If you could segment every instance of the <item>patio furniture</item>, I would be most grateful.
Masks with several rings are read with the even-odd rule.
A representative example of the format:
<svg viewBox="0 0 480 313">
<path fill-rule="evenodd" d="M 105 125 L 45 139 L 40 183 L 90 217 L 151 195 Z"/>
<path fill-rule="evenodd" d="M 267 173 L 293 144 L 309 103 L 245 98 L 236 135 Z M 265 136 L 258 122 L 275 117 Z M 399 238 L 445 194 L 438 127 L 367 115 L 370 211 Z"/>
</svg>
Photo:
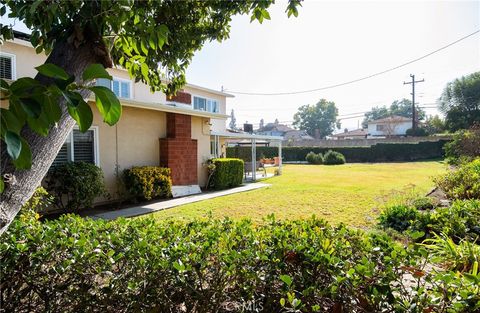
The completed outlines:
<svg viewBox="0 0 480 313">
<path fill-rule="evenodd" d="M 247 173 L 252 173 L 252 162 L 244 162 L 244 166 L 245 180 L 247 177 Z M 256 161 L 255 166 L 255 171 L 263 170 L 263 177 L 266 177 L 266 170 L 264 166 L 260 161 Z"/>
</svg>

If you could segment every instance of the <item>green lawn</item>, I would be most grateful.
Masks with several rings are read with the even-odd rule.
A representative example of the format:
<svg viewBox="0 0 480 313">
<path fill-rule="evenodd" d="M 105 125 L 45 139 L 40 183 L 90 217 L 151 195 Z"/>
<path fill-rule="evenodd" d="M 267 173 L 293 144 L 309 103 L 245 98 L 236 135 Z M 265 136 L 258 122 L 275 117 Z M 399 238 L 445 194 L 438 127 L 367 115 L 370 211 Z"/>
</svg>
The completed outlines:
<svg viewBox="0 0 480 313">
<path fill-rule="evenodd" d="M 249 218 L 257 222 L 268 215 L 274 213 L 277 218 L 303 218 L 315 215 L 323 218 L 333 223 L 343 222 L 352 226 L 363 227 L 372 225 L 378 212 L 375 208 L 380 203 L 378 199 L 394 190 L 401 190 L 412 184 L 417 190 L 423 193 L 429 190 L 433 186 L 431 178 L 445 170 L 445 165 L 438 161 L 401 163 L 351 164 L 336 166 L 310 165 L 284 165 L 283 175 L 264 180 L 272 186 L 266 188 L 212 199 L 182 206 L 155 213 L 154 217 L 158 219 L 186 219 L 205 216 L 210 212 L 216 217 Z"/>
</svg>

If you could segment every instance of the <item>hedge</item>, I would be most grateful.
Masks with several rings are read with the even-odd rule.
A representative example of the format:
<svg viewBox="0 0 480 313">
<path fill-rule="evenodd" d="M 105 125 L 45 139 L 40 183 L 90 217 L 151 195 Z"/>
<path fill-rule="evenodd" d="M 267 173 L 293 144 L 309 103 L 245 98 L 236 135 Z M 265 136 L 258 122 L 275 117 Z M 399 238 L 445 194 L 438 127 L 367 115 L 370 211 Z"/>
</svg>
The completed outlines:
<svg viewBox="0 0 480 313">
<path fill-rule="evenodd" d="M 427 249 L 420 247 L 404 247 L 384 235 L 372 233 L 368 234 L 342 226 L 332 227 L 325 222 L 314 218 L 300 221 L 278 221 L 271 219 L 260 225 L 253 225 L 250 221 L 212 220 L 170 221 L 158 222 L 148 218 L 109 221 L 85 219 L 72 215 L 65 215 L 56 220 L 41 222 L 25 216 L 16 219 L 0 238 L 0 278 L 2 311 L 7 312 L 258 312 L 441 312 L 447 307 L 449 312 L 477 312 L 480 297 L 478 290 L 480 283 L 472 273 L 468 278 L 461 273 L 441 269 L 439 274 L 425 266 L 430 257 Z M 407 274 L 414 279 L 413 283 L 405 279 Z"/>
<path fill-rule="evenodd" d="M 150 200 L 156 198 L 168 198 L 172 196 L 171 187 L 172 187 L 171 174 L 171 170 L 167 168 L 152 166 L 143 166 L 141 167 L 134 167 L 124 170 L 123 180 L 127 191 L 132 197 L 138 200 Z"/>
<path fill-rule="evenodd" d="M 323 155 L 329 150 L 337 151 L 344 155 L 348 162 L 382 162 L 411 161 L 438 158 L 442 158 L 444 155 L 443 147 L 447 141 L 441 140 L 436 142 L 423 142 L 412 144 L 399 144 L 381 143 L 368 147 L 343 147 L 333 148 L 311 147 L 283 147 L 282 152 L 283 161 L 305 161 L 306 155 L 311 151 L 315 153 L 322 153 Z M 227 147 L 227 157 L 233 157 L 242 159 L 246 161 L 251 161 L 251 147 Z M 267 158 L 278 156 L 278 147 L 256 147 L 257 161 L 262 154 Z"/>
<path fill-rule="evenodd" d="M 210 161 L 214 166 L 212 175 L 209 182 L 209 187 L 218 190 L 230 188 L 235 187 L 241 185 L 243 181 L 244 171 L 244 164 L 243 160 L 235 158 L 218 158 L 210 160 Z"/>
</svg>

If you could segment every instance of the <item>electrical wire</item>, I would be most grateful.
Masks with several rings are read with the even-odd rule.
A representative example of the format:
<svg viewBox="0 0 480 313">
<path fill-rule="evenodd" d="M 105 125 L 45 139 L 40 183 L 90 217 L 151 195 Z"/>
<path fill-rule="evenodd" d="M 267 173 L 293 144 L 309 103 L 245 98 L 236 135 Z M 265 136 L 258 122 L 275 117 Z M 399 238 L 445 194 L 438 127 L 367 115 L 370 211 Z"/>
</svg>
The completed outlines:
<svg viewBox="0 0 480 313">
<path fill-rule="evenodd" d="M 301 94 L 305 93 L 309 93 L 324 90 L 331 89 L 351 84 L 372 78 L 395 70 L 421 60 L 441 51 L 476 34 L 480 32 L 480 29 L 474 32 L 467 35 L 457 40 L 439 48 L 427 54 L 407 62 L 399 65 L 367 76 L 337 84 L 327 86 L 313 89 L 298 91 L 287 92 L 269 93 L 244 92 L 225 89 L 226 92 L 235 94 L 253 96 L 279 96 Z"/>
</svg>

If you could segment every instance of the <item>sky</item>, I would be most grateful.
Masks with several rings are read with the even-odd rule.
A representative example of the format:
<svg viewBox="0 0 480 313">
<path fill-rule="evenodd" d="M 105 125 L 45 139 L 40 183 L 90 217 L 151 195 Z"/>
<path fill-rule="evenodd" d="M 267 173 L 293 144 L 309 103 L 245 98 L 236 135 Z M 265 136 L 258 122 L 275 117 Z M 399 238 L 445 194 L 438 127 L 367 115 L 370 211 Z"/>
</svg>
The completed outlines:
<svg viewBox="0 0 480 313">
<path fill-rule="evenodd" d="M 480 70 L 480 32 L 473 36 L 415 63 L 360 82 L 326 90 L 285 96 L 251 96 L 235 94 L 234 91 L 261 93 L 280 93 L 314 89 L 350 81 L 376 73 L 416 59 L 453 42 L 480 29 L 480 1 L 323 1 L 307 0 L 302 3 L 298 17 L 287 18 L 285 1 L 279 1 L 269 9 L 272 18 L 262 23 L 250 22 L 250 16 L 236 16 L 232 19 L 230 38 L 223 42 L 208 42 L 194 57 L 187 71 L 187 82 L 217 90 L 224 89 L 236 97 L 227 99 L 227 114 L 234 110 L 238 127 L 247 121 L 257 127 L 261 118 L 267 123 L 277 119 L 284 124 L 291 124 L 299 106 L 316 103 L 323 98 L 335 102 L 341 119 L 341 128 L 356 129 L 364 117 L 350 118 L 359 115 L 375 106 L 390 105 L 394 100 L 411 97 L 411 85 L 404 85 L 404 81 L 411 81 L 410 74 L 414 74 L 416 79 L 425 81 L 416 85 L 416 102 L 426 110 L 427 114 L 438 114 L 435 104 L 446 84 L 454 79 Z M 17 22 L 15 29 L 25 31 L 25 26 Z"/>
<path fill-rule="evenodd" d="M 222 43 L 214 42 L 207 43 L 195 56 L 187 71 L 187 82 L 218 90 L 222 88 L 236 96 L 227 100 L 227 113 L 234 109 L 238 127 L 247 121 L 257 126 L 261 118 L 266 122 L 273 122 L 277 117 L 280 122 L 291 123 L 298 107 L 308 104 L 314 104 L 323 98 L 335 102 L 341 116 L 353 113 L 368 111 L 372 106 L 389 105 L 396 99 L 411 98 L 411 85 L 402 84 L 411 80 L 410 75 L 414 73 L 416 80 L 426 80 L 416 85 L 416 102 L 427 107 L 427 114 L 438 114 L 437 108 L 432 109 L 446 84 L 454 79 L 480 70 L 480 33 L 470 37 L 422 60 L 385 74 L 350 85 L 309 93 L 284 96 L 250 96 L 235 94 L 234 91 L 261 93 L 287 92 L 313 89 L 349 81 L 391 68 L 425 55 L 480 29 L 480 1 L 380 1 L 376 2 L 358 1 L 320 1 L 306 0 L 302 5 L 297 18 L 288 18 L 285 12 L 286 2 L 278 1 L 270 10 L 271 20 L 263 23 L 251 22 L 249 16 L 237 16 L 232 19 L 230 38 Z M 343 128 L 356 129 L 363 117 L 340 120 Z"/>
</svg>

